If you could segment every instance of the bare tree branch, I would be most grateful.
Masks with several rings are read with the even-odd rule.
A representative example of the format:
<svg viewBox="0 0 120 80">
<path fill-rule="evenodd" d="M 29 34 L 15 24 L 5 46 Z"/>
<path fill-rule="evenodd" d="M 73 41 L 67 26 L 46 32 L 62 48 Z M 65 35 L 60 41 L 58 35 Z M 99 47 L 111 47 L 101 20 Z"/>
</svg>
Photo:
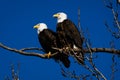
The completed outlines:
<svg viewBox="0 0 120 80">
<path fill-rule="evenodd" d="M 33 50 L 43 51 L 43 52 L 45 51 L 41 48 L 34 47 L 31 47 L 27 48 L 19 49 L 22 51 Z"/>
<path fill-rule="evenodd" d="M 109 48 L 90 48 L 92 52 L 104 52 L 109 53 L 116 54 L 120 55 L 120 50 L 113 49 Z M 85 53 L 89 53 L 91 52 L 87 49 L 84 49 Z"/>
<path fill-rule="evenodd" d="M 21 54 L 21 55 L 25 55 L 25 56 L 36 56 L 36 57 L 40 57 L 40 58 L 47 58 L 46 54 L 35 53 L 35 52 L 26 52 L 24 50 L 30 50 L 31 49 L 31 50 L 35 48 L 24 48 L 19 50 L 16 49 L 14 48 L 11 48 L 2 44 L 1 42 L 0 45 L 1 48 L 14 52 Z M 113 54 L 117 54 L 120 55 L 120 50 L 112 49 L 111 48 L 90 48 L 92 52 L 107 52 L 107 53 L 113 53 Z M 84 49 L 84 51 L 85 53 L 90 53 L 90 50 L 89 49 Z M 55 55 L 59 52 L 53 53 L 50 57 L 52 57 Z M 60 49 L 58 48 L 55 49 L 59 51 L 63 51 Z M 74 50 L 74 51 L 79 51 L 79 50 Z M 39 48 L 38 48 L 40 50 Z M 37 49 L 37 48 L 36 49 Z M 42 50 L 42 49 L 41 49 Z M 80 50 L 81 51 L 81 50 Z"/>
<path fill-rule="evenodd" d="M 14 48 L 11 48 L 6 46 L 1 43 L 0 42 L 0 47 L 7 50 L 18 53 L 22 55 L 29 56 L 34 56 L 46 59 L 47 59 L 49 58 L 45 55 L 47 54 L 43 54 L 32 52 L 24 52 L 27 50 L 33 50 L 31 49 L 36 50 L 41 50 L 42 52 L 42 49 L 40 48 L 35 48 L 33 47 L 29 48 L 25 48 L 18 50 Z M 84 49 L 85 54 L 86 53 L 90 53 L 92 56 L 93 52 L 97 53 L 95 52 L 105 52 L 109 53 L 118 54 L 120 55 L 120 50 L 117 50 L 113 48 L 90 48 L 89 46 L 89 49 Z M 100 79 L 99 75 L 100 76 L 105 80 L 106 80 L 106 79 L 102 73 L 98 70 L 92 62 L 92 60 L 90 60 L 90 62 L 93 68 L 93 70 L 88 67 L 87 65 L 83 65 L 83 67 L 90 71 L 91 73 L 95 75 L 98 80 Z M 50 58 L 55 56 L 56 54 L 61 53 L 61 51 L 65 52 L 63 51 L 67 51 L 70 49 L 67 50 L 56 48 L 53 49 L 59 50 L 57 51 L 59 52 L 54 53 L 50 56 Z M 73 53 L 74 54 L 69 54 L 71 55 L 76 59 L 78 59 L 78 64 L 79 62 L 79 56 L 75 56 L 77 55 Z M 74 51 L 73 49 L 68 52 L 73 51 L 73 52 L 76 51 L 82 51 L 78 49 L 78 50 L 75 49 Z M 74 78 L 78 79 L 81 77 L 79 77 L 75 75 Z M 73 77 L 73 75 L 70 76 Z"/>
<path fill-rule="evenodd" d="M 22 55 L 29 56 L 34 56 L 42 58 L 47 58 L 46 54 L 42 54 L 33 52 L 26 52 L 22 51 L 23 49 L 22 50 L 18 50 L 14 48 L 11 48 L 6 46 L 1 43 L 0 42 L 0 47 L 10 51 L 18 53 Z M 58 53 L 55 53 L 50 56 L 51 57 L 57 54 Z"/>
</svg>

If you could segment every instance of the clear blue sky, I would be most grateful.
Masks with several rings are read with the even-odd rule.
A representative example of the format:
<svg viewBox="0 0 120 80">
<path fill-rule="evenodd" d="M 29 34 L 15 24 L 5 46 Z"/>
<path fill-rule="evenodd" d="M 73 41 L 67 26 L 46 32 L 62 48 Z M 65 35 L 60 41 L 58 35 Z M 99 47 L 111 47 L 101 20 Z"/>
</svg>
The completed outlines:
<svg viewBox="0 0 120 80">
<path fill-rule="evenodd" d="M 60 12 L 64 12 L 68 14 L 68 18 L 72 20 L 77 26 L 78 22 L 78 15 L 77 17 L 78 8 L 80 8 L 80 15 L 81 25 L 85 34 L 89 31 L 89 37 L 91 41 L 92 45 L 92 47 L 110 47 L 109 42 L 113 40 L 114 40 L 116 49 L 117 48 L 118 50 L 120 46 L 118 44 L 120 40 L 117 40 L 113 38 L 104 25 L 104 21 L 106 20 L 110 22 L 110 21 L 113 17 L 110 11 L 106 8 L 105 8 L 102 0 L 51 0 L 0 0 L 0 42 L 1 42 L 10 47 L 19 49 L 27 47 L 41 47 L 38 41 L 36 29 L 35 31 L 33 28 L 34 25 L 40 22 L 43 22 L 47 24 L 49 28 L 55 31 L 56 29 L 56 20 L 51 16 L 55 13 Z M 61 72 L 60 65 L 53 60 L 51 59 L 47 60 L 36 57 L 25 56 L 17 54 L 13 52 L 10 52 L 0 48 L 0 80 L 4 80 L 5 75 L 6 76 L 11 76 L 11 72 L 10 67 L 11 64 L 18 65 L 16 64 L 20 63 L 20 70 L 19 77 L 20 75 L 20 80 L 69 80 L 69 78 L 64 78 L 61 74 Z M 98 58 L 94 61 L 100 71 L 106 76 L 108 80 L 110 79 L 111 70 L 110 66 L 112 65 L 111 62 L 111 54 L 106 54 L 98 53 Z M 71 71 L 71 73 L 74 69 L 78 75 L 82 74 L 89 72 L 87 71 L 82 67 L 76 63 L 74 63 L 74 59 L 71 57 L 71 66 L 69 69 L 65 69 Z M 117 63 L 117 69 L 120 69 L 120 63 L 120 59 L 116 56 L 115 55 L 115 60 Z M 120 74 L 120 70 L 118 70 L 115 75 L 115 80 L 116 80 L 120 79 L 119 72 Z"/>
</svg>

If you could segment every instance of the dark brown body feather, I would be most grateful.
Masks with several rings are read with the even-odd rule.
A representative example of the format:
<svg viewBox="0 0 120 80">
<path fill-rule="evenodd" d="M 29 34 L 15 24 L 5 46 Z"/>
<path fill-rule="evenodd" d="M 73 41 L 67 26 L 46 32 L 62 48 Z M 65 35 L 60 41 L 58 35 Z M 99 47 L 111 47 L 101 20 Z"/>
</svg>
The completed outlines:
<svg viewBox="0 0 120 80">
<path fill-rule="evenodd" d="M 82 38 L 79 31 L 78 30 L 74 23 L 71 22 L 73 21 L 71 21 L 67 19 L 62 22 L 57 24 L 57 30 L 58 38 L 56 38 L 60 40 L 58 40 L 59 42 L 58 41 L 59 45 L 57 45 L 61 48 L 65 47 L 69 47 L 73 48 L 73 44 L 74 45 L 78 48 L 82 50 L 83 39 Z M 83 52 L 84 51 L 78 52 L 81 53 L 82 57 L 81 55 L 81 62 L 83 65 L 84 61 L 84 57 Z"/>
<path fill-rule="evenodd" d="M 51 30 L 47 29 L 45 29 L 41 32 L 40 32 L 38 36 L 39 40 L 39 41 L 41 45 L 45 51 L 45 52 L 49 53 L 47 52 L 55 53 L 56 51 L 57 50 L 53 49 L 53 47 L 57 47 L 56 39 L 57 40 L 56 38 L 57 34 Z M 70 66 L 70 62 L 67 55 L 59 53 L 53 57 L 54 59 L 58 61 L 59 59 L 65 66 L 66 67 L 68 68 Z"/>
</svg>

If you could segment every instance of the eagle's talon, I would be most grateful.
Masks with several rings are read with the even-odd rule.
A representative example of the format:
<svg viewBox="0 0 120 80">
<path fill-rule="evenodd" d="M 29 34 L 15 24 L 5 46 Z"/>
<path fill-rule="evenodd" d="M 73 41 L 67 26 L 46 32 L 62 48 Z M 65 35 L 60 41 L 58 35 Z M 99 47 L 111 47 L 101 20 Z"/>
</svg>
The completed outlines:
<svg viewBox="0 0 120 80">
<path fill-rule="evenodd" d="M 45 57 L 50 58 L 51 54 L 51 52 L 50 52 L 46 54 L 45 53 Z"/>
</svg>

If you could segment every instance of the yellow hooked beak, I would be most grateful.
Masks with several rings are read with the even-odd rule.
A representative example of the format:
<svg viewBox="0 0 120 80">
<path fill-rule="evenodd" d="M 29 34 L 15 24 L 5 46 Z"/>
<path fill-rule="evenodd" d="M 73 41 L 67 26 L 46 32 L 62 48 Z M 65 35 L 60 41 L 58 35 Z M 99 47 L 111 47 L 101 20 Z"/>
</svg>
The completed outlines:
<svg viewBox="0 0 120 80">
<path fill-rule="evenodd" d="M 55 18 L 59 18 L 59 14 L 54 14 L 53 17 Z"/>
<path fill-rule="evenodd" d="M 32 28 L 37 29 L 39 28 L 39 25 L 36 25 Z"/>
</svg>

